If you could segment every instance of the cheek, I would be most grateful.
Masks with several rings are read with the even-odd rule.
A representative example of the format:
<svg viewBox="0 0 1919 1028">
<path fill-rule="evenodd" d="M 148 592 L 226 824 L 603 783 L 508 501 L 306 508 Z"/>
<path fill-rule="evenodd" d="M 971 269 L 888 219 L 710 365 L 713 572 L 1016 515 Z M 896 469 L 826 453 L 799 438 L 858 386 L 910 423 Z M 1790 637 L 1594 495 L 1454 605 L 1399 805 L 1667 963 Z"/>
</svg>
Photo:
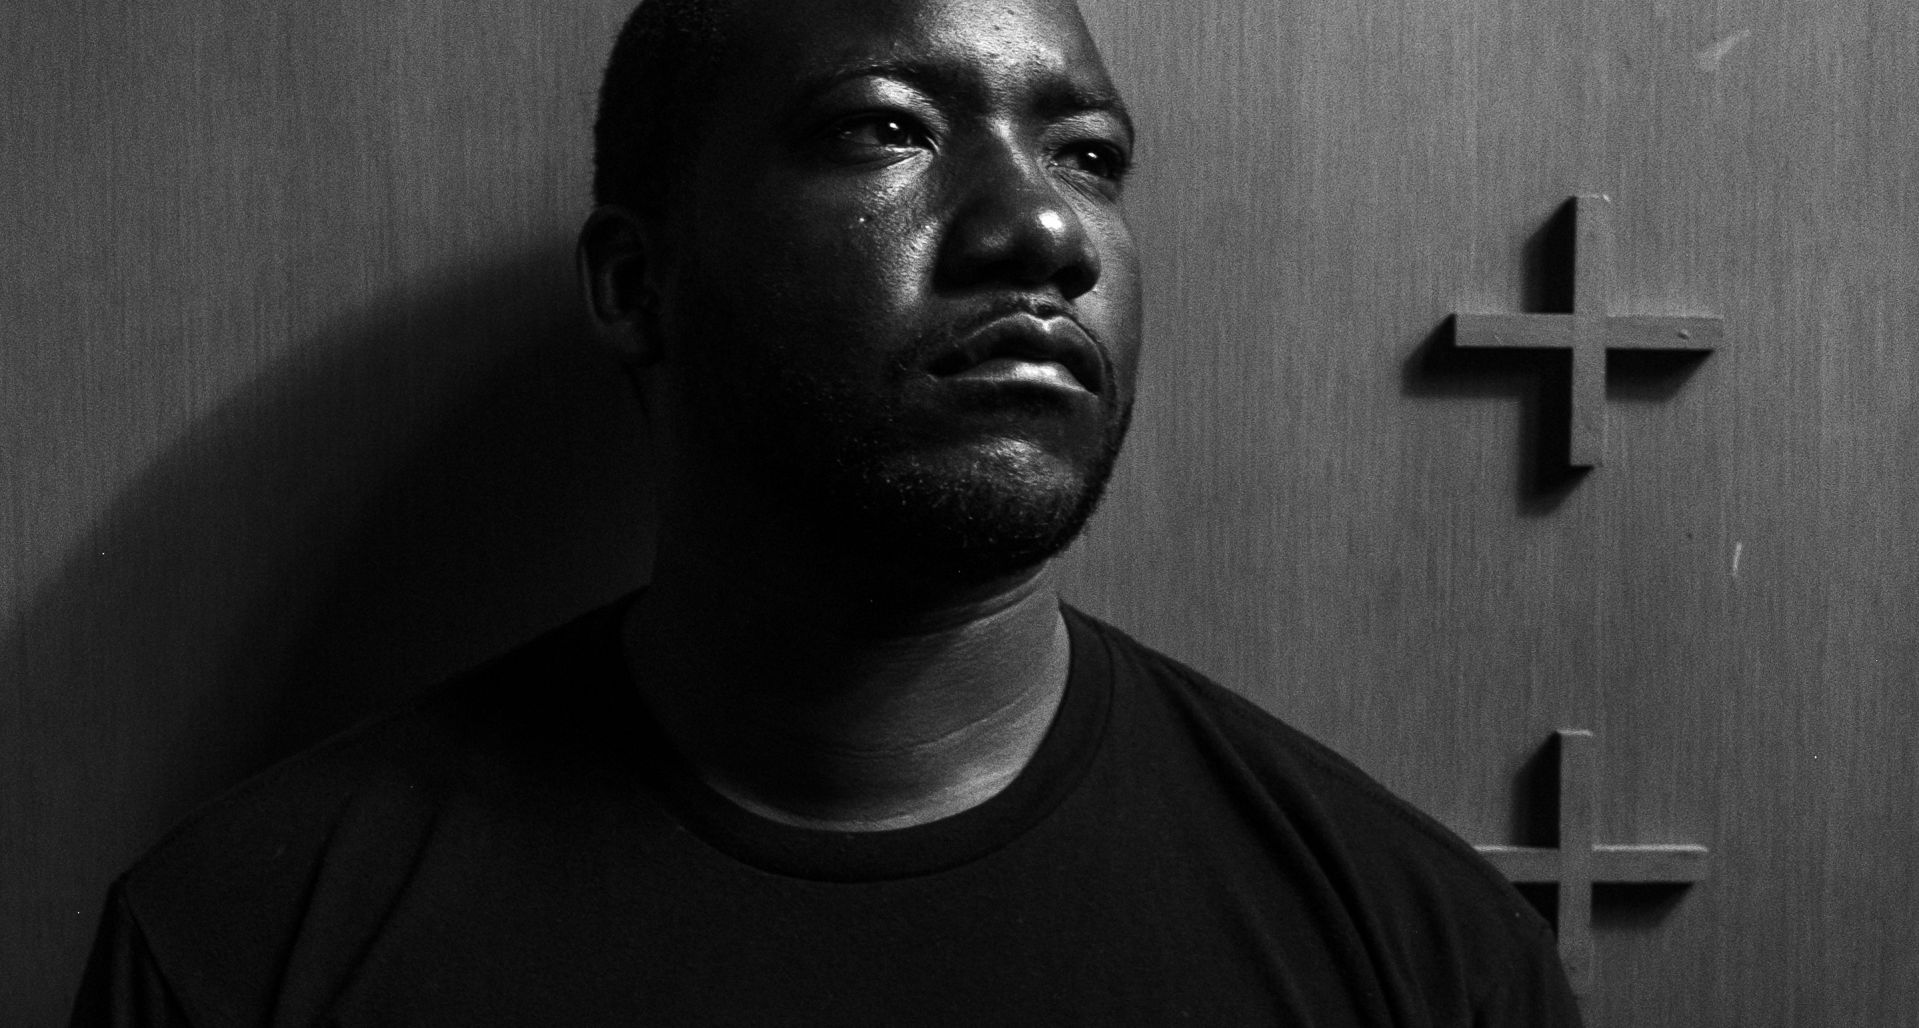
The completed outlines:
<svg viewBox="0 0 1919 1028">
<path fill-rule="evenodd" d="M 918 295 L 931 287 L 940 234 L 939 220 L 919 191 L 904 188 L 886 191 L 876 190 L 860 194 L 856 202 L 834 210 L 828 237 L 818 240 L 820 252 L 829 254 L 828 259 L 813 265 L 814 271 L 824 278 L 823 286 L 852 303 L 878 300 L 890 306 L 916 301 Z"/>
<path fill-rule="evenodd" d="M 911 174 L 911 166 L 901 166 L 889 177 L 861 181 L 845 178 L 764 181 L 736 210 L 744 235 L 757 237 L 803 261 L 824 258 L 868 265 L 914 249 L 933 213 L 934 200 L 923 177 Z"/>
<path fill-rule="evenodd" d="M 1123 217 L 1114 212 L 1100 217 L 1089 218 L 1086 222 L 1101 256 L 1101 278 L 1091 291 L 1080 299 L 1079 306 L 1086 315 L 1096 321 L 1110 349 L 1113 362 L 1130 375 L 1139 358 L 1143 304 L 1143 287 L 1137 252 L 1130 230 Z"/>
<path fill-rule="evenodd" d="M 721 263 L 720 274 L 735 274 L 739 302 L 768 320 L 778 316 L 792 319 L 793 327 L 896 316 L 917 306 L 931 282 L 938 226 L 915 205 L 890 195 L 840 198 L 833 204 L 802 198 L 765 210 L 745 211 L 737 230 L 726 233 L 736 241 L 729 253 L 713 254 Z"/>
<path fill-rule="evenodd" d="M 819 205 L 736 212 L 706 236 L 693 274 L 699 284 L 683 293 L 699 306 L 681 311 L 679 336 L 688 342 L 690 389 L 705 390 L 722 381 L 751 395 L 769 397 L 800 388 L 824 394 L 874 387 L 893 372 L 894 356 L 920 338 L 927 328 L 928 292 L 936 234 L 899 205 L 873 204 L 821 209 Z"/>
</svg>

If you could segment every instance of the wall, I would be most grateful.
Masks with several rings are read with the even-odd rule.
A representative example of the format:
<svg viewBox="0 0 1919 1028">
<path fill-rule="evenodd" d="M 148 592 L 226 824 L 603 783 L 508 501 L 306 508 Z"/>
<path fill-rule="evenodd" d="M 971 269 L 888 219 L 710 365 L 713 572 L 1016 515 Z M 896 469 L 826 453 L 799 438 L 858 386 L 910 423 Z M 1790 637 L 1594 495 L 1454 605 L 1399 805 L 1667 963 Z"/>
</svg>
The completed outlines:
<svg viewBox="0 0 1919 1028">
<path fill-rule="evenodd" d="M 571 268 L 571 235 L 588 204 L 585 153 L 598 64 L 624 11 L 620 4 L 359 4 L 293 8 L 219 2 L 134 3 L 12 3 L 0 11 L 0 219 L 0 390 L 0 603 L 0 1024 L 55 1024 L 69 1000 L 107 881 L 185 812 L 260 767 L 383 703 L 635 584 L 647 563 L 647 498 L 632 468 L 644 458 L 635 415 L 615 369 L 583 341 Z"/>
</svg>

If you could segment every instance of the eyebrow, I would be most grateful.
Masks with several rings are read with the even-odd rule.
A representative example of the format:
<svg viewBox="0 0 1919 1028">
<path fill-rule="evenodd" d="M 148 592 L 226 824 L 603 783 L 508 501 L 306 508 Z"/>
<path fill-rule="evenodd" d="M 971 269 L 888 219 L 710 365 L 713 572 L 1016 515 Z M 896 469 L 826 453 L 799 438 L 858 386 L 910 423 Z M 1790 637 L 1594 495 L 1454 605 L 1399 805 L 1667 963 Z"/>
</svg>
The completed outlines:
<svg viewBox="0 0 1919 1028">
<path fill-rule="evenodd" d="M 962 96 L 978 92 L 965 64 L 950 61 L 899 59 L 847 62 L 803 79 L 793 107 L 797 110 L 845 82 L 868 77 L 895 79 L 928 93 Z M 1035 108 L 1043 117 L 1056 118 L 1088 113 L 1106 113 L 1121 122 L 1130 143 L 1137 135 L 1131 113 L 1117 90 L 1104 82 L 1092 83 L 1062 76 L 1050 77 L 1040 89 Z"/>
</svg>

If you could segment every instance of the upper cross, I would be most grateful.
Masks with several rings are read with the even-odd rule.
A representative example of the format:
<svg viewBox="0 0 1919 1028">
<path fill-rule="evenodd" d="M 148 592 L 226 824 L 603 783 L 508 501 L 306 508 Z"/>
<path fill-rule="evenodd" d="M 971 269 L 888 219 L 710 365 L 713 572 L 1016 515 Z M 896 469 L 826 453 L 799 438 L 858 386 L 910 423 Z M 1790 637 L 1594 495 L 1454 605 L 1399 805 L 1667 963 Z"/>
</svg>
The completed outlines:
<svg viewBox="0 0 1919 1028">
<path fill-rule="evenodd" d="M 1567 313 L 1456 314 L 1454 345 L 1467 348 L 1561 349 L 1570 351 L 1572 361 L 1568 465 L 1586 469 L 1602 464 L 1606 432 L 1605 381 L 1608 350 L 1664 351 L 1704 353 L 1717 348 L 1723 335 L 1723 321 L 1715 317 L 1612 315 L 1609 310 L 1613 284 L 1612 261 L 1611 200 L 1602 194 L 1574 197 L 1573 308 Z"/>
</svg>

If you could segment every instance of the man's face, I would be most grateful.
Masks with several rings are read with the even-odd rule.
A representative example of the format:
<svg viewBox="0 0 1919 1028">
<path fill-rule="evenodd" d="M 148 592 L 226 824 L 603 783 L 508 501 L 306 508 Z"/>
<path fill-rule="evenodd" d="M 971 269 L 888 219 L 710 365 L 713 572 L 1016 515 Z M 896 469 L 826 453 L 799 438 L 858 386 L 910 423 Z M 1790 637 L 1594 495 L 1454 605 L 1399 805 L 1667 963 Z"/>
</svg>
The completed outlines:
<svg viewBox="0 0 1919 1028">
<path fill-rule="evenodd" d="M 698 150 L 667 214 L 669 248 L 656 258 L 664 355 L 655 387 L 681 484 L 692 478 L 701 503 L 731 504 L 767 518 L 796 519 L 836 548 L 863 548 L 885 562 L 962 578 L 999 576 L 1040 562 L 1068 544 L 1096 502 L 1124 434 L 1133 394 L 1139 341 L 1139 283 L 1133 244 L 1120 207 L 1120 181 L 1131 153 L 1131 128 L 1071 0 L 735 0 Z"/>
</svg>

